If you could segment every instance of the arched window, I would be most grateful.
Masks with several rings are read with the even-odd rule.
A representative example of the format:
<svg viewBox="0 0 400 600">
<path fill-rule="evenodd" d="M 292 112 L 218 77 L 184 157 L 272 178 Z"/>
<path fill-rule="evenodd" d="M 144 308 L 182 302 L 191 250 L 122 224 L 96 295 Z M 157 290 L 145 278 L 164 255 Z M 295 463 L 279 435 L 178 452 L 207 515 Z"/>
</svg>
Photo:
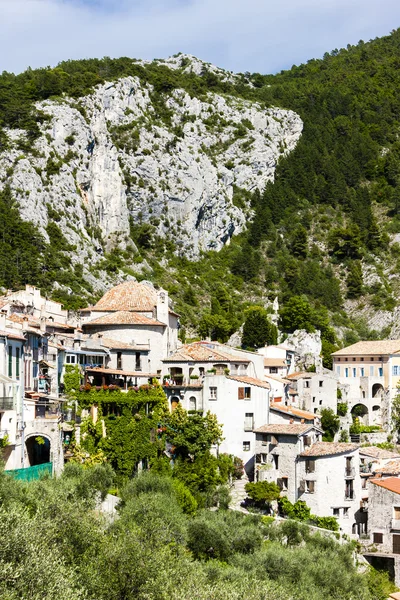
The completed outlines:
<svg viewBox="0 0 400 600">
<path fill-rule="evenodd" d="M 193 396 L 189 398 L 189 410 L 196 410 L 196 398 Z"/>
</svg>

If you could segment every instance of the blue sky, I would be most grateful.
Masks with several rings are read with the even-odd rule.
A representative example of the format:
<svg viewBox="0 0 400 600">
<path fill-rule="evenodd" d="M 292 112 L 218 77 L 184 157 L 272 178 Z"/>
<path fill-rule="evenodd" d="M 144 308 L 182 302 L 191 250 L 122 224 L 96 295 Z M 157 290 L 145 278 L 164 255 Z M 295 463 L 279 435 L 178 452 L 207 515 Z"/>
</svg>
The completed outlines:
<svg viewBox="0 0 400 600">
<path fill-rule="evenodd" d="M 53 65 L 62 60 L 106 56 L 126 56 L 149 59 L 166 57 L 177 52 L 190 53 L 231 71 L 272 73 L 321 55 L 326 51 L 383 35 L 400 26 L 400 0 L 0 0 L 0 70 L 19 72 L 26 68 Z"/>
</svg>

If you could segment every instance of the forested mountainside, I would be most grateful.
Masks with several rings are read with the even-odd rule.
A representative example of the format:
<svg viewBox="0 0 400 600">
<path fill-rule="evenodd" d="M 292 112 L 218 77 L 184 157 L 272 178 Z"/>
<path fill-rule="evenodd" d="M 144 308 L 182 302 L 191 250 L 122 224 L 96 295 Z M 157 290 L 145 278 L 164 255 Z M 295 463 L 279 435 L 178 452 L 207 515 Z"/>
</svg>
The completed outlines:
<svg viewBox="0 0 400 600">
<path fill-rule="evenodd" d="M 53 69 L 29 70 L 17 76 L 4 72 L 0 77 L 0 228 L 0 285 L 13 288 L 29 281 L 76 308 L 114 282 L 130 274 L 168 288 L 189 334 L 209 332 L 223 341 L 240 326 L 248 304 L 269 305 L 277 295 L 281 308 L 281 328 L 288 331 L 300 326 L 321 328 L 327 355 L 335 344 L 384 335 L 397 336 L 397 307 L 400 290 L 397 275 L 400 258 L 399 175 L 400 29 L 389 36 L 342 49 L 275 75 L 246 74 L 234 75 L 185 55 L 147 63 L 126 58 L 63 62 Z"/>
</svg>

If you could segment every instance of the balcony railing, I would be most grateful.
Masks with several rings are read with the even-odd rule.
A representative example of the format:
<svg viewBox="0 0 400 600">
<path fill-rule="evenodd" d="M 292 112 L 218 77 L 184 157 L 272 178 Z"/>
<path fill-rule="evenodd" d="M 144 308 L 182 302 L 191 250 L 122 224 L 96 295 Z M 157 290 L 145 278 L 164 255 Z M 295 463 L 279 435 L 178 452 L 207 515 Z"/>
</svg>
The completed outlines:
<svg viewBox="0 0 400 600">
<path fill-rule="evenodd" d="M 0 411 L 13 410 L 14 406 L 14 402 L 12 397 L 0 397 Z"/>
<path fill-rule="evenodd" d="M 353 467 L 346 467 L 345 470 L 345 478 L 354 478 L 355 476 L 355 468 Z"/>
</svg>

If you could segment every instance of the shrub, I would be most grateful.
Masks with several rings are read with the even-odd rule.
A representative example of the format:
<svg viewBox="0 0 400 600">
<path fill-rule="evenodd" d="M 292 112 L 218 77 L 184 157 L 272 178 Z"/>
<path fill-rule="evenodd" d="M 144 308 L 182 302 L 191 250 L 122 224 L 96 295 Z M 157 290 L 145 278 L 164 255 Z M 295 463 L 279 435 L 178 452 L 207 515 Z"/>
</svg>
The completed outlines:
<svg viewBox="0 0 400 600">
<path fill-rule="evenodd" d="M 348 410 L 348 406 L 346 402 L 338 402 L 337 405 L 337 414 L 340 416 L 344 416 L 346 415 Z"/>
</svg>

